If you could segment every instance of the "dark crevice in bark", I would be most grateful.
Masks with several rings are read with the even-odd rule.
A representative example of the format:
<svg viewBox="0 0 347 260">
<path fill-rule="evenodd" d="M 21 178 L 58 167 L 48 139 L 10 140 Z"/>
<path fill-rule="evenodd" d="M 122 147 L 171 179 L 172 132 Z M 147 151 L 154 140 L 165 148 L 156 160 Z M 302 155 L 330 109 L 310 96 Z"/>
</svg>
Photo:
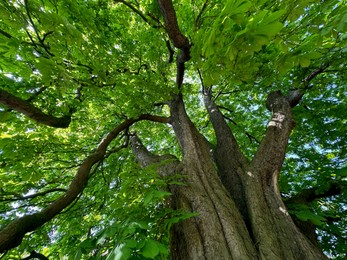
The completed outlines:
<svg viewBox="0 0 347 260">
<path fill-rule="evenodd" d="M 317 241 L 316 226 L 310 221 L 303 221 L 299 219 L 294 215 L 291 216 L 295 224 L 299 229 L 301 232 L 303 234 L 309 239 L 311 243 L 317 247 L 319 247 L 318 240 Z"/>
<path fill-rule="evenodd" d="M 15 96 L 4 90 L 0 89 L 0 103 L 8 107 L 9 108 L 21 113 L 40 124 L 44 124 L 48 126 L 59 128 L 67 128 L 71 121 L 71 115 L 67 115 L 62 117 L 55 117 L 51 115 L 48 115 L 44 113 L 39 109 L 27 101 Z"/>
</svg>

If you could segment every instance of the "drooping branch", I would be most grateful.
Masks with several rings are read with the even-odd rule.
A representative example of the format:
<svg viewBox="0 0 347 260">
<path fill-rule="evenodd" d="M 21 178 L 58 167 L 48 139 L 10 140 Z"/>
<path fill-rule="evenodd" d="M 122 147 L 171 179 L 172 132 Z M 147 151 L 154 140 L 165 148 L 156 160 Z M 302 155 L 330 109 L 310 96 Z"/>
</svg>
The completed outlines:
<svg viewBox="0 0 347 260">
<path fill-rule="evenodd" d="M 176 60 L 177 71 L 176 76 L 176 83 L 179 89 L 181 88 L 183 81 L 185 68 L 185 64 L 190 58 L 190 44 L 188 38 L 182 34 L 179 28 L 176 13 L 173 6 L 172 0 L 158 0 L 159 6 L 162 14 L 164 18 L 165 26 L 167 32 L 169 36 L 175 47 L 181 50 Z"/>
<path fill-rule="evenodd" d="M 67 128 L 71 121 L 71 115 L 67 115 L 62 117 L 57 117 L 43 113 L 42 111 L 27 101 L 15 96 L 4 90 L 0 89 L 0 103 L 8 107 L 9 108 L 21 113 L 40 124 L 44 124 L 48 126 L 59 128 Z"/>
<path fill-rule="evenodd" d="M 128 128 L 133 124 L 141 120 L 148 120 L 158 122 L 166 122 L 167 118 L 149 115 L 140 115 L 137 119 L 128 119 L 124 121 L 107 134 L 100 142 L 94 152 L 88 156 L 87 156 L 78 169 L 76 174 L 65 193 L 41 211 L 34 214 L 21 217 L 13 221 L 0 231 L 0 254 L 19 245 L 21 242 L 25 234 L 34 230 L 41 226 L 52 219 L 75 200 L 84 189 L 87 184 L 92 167 L 102 160 L 103 160 L 107 153 L 107 149 L 110 143 L 123 131 Z"/>
<path fill-rule="evenodd" d="M 274 91 L 269 94 L 266 103 L 267 108 L 272 112 L 272 117 L 269 123 L 264 137 L 252 161 L 253 168 L 257 169 L 260 178 L 264 183 L 265 186 L 272 186 L 275 192 L 279 193 L 277 189 L 278 176 L 284 160 L 286 148 L 288 143 L 288 139 L 291 132 L 295 125 L 292 117 L 290 104 L 285 96 L 279 91 Z"/>
</svg>

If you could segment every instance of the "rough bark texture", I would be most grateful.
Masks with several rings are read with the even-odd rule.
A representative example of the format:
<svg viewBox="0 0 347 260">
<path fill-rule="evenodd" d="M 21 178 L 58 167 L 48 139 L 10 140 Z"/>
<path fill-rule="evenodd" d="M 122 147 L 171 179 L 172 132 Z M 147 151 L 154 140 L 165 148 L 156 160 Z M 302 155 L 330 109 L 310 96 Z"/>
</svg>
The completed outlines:
<svg viewBox="0 0 347 260">
<path fill-rule="evenodd" d="M 217 145 L 214 151 L 190 120 L 185 110 L 181 95 L 179 95 L 170 103 L 171 121 L 183 154 L 181 162 L 175 159 L 173 164 L 167 164 L 167 169 L 159 168 L 160 173 L 181 171 L 184 176 L 185 186 L 176 186 L 170 187 L 172 194 L 172 207 L 198 213 L 196 217 L 184 221 L 174 226 L 171 232 L 171 259 L 326 259 L 313 242 L 300 232 L 289 215 L 280 197 L 277 185 L 278 177 L 282 165 L 289 136 L 294 124 L 291 114 L 291 105 L 286 97 L 280 91 L 270 93 L 267 104 L 273 114 L 264 137 L 257 152 L 251 161 L 247 160 L 241 152 L 231 131 L 217 107 L 212 100 L 209 92 L 205 93 L 205 103 L 217 137 Z M 137 139 L 133 146 L 133 151 L 144 167 L 171 157 L 152 155 Z"/>
</svg>

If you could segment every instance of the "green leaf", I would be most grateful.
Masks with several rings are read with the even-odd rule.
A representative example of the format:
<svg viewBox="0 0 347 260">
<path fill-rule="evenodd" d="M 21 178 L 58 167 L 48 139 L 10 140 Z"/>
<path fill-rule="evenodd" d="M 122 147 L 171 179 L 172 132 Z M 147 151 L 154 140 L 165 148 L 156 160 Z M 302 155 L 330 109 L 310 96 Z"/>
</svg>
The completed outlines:
<svg viewBox="0 0 347 260">
<path fill-rule="evenodd" d="M 82 257 L 82 253 L 81 249 L 77 249 L 75 255 L 74 256 L 74 260 L 80 260 Z"/>
<path fill-rule="evenodd" d="M 304 56 L 303 56 L 299 58 L 299 62 L 302 67 L 304 68 L 309 66 L 311 62 L 310 59 Z"/>
<path fill-rule="evenodd" d="M 156 257 L 159 253 L 159 247 L 157 242 L 153 240 L 147 240 L 145 243 L 144 247 L 142 248 L 141 253 L 144 257 L 148 258 L 152 258 Z"/>
<path fill-rule="evenodd" d="M 127 260 L 130 256 L 131 252 L 130 248 L 125 245 L 127 244 L 121 244 L 117 246 L 113 251 L 106 259 L 109 260 Z"/>
<path fill-rule="evenodd" d="M 6 121 L 10 118 L 11 114 L 10 112 L 4 111 L 0 111 L 0 122 L 4 122 Z"/>
</svg>

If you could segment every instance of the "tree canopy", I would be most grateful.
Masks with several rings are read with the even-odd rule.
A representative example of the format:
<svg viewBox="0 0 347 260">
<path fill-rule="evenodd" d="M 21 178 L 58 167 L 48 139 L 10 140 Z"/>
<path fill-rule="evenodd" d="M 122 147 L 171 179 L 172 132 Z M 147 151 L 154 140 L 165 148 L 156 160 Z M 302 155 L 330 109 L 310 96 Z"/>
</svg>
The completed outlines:
<svg viewBox="0 0 347 260">
<path fill-rule="evenodd" d="M 170 185 L 185 186 L 185 179 L 179 171 L 166 176 L 159 173 L 174 160 L 184 159 L 184 147 L 173 124 L 174 106 L 168 103 L 181 95 L 190 119 L 212 148 L 218 144 L 217 129 L 205 106 L 212 100 L 231 129 L 240 149 L 248 161 L 260 152 L 271 112 L 276 112 L 278 100 L 271 102 L 268 93 L 283 93 L 292 111 L 295 127 L 290 135 L 285 158 L 278 181 L 280 194 L 293 220 L 306 236 L 315 236 L 321 249 L 329 258 L 344 259 L 347 254 L 346 244 L 347 112 L 347 4 L 345 0 L 246 1 L 242 0 L 143 1 L 131 0 L 2 0 L 0 5 L 0 251 L 6 259 L 29 259 L 35 257 L 58 259 L 169 259 L 169 228 L 183 220 L 196 217 L 200 213 L 170 207 Z M 143 162 L 137 149 L 146 149 L 157 156 L 152 165 Z"/>
</svg>

